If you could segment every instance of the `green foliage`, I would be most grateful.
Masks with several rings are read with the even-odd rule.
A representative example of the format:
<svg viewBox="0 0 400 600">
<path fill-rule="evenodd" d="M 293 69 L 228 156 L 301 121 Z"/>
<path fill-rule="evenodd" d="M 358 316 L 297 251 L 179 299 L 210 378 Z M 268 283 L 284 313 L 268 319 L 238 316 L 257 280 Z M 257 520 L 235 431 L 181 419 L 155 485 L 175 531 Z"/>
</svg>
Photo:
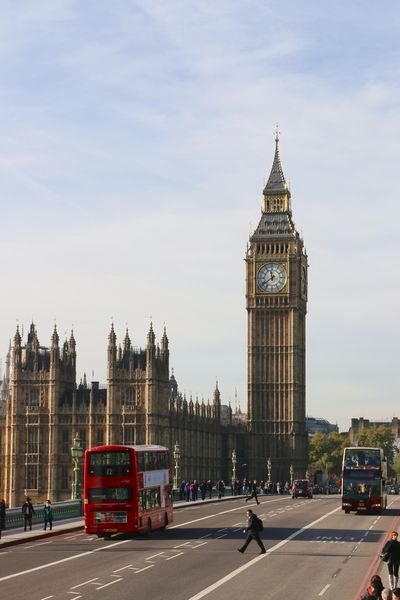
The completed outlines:
<svg viewBox="0 0 400 600">
<path fill-rule="evenodd" d="M 346 438 L 335 432 L 327 434 L 317 433 L 309 440 L 309 458 L 312 469 L 315 470 L 320 469 L 327 472 L 329 477 L 335 476 L 340 478 L 342 464 L 343 450 L 346 445 Z"/>
<path fill-rule="evenodd" d="M 400 481 L 400 454 L 398 451 L 397 453 L 394 460 L 394 461 L 392 465 L 392 471 L 398 482 Z"/>
<path fill-rule="evenodd" d="M 369 446 L 382 448 L 388 461 L 388 466 L 392 467 L 396 455 L 399 451 L 395 445 L 395 436 L 392 432 L 389 427 L 382 425 L 362 430 L 358 438 L 358 446 Z"/>
</svg>

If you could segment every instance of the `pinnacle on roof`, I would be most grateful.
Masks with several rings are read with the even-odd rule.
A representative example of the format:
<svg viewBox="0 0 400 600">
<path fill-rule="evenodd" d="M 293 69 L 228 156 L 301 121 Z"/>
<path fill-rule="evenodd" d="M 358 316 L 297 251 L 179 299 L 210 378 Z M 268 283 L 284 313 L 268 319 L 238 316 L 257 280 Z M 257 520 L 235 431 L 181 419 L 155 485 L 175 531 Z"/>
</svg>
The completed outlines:
<svg viewBox="0 0 400 600">
<path fill-rule="evenodd" d="M 52 339 L 52 347 L 58 347 L 59 341 L 59 336 L 58 336 L 56 324 L 55 323 L 51 341 Z"/>
<path fill-rule="evenodd" d="M 112 322 L 111 329 L 109 336 L 109 346 L 115 346 L 116 344 L 116 335 L 114 329 L 114 325 Z"/>
<path fill-rule="evenodd" d="M 126 328 L 126 332 L 124 340 L 124 350 L 130 350 L 131 345 L 131 341 L 129 335 L 128 328 Z"/>
<path fill-rule="evenodd" d="M 282 193 L 286 193 L 290 194 L 284 175 L 280 160 L 279 151 L 279 131 L 277 126 L 275 134 L 275 154 L 270 174 L 266 185 L 263 192 L 264 195 L 271 194 Z"/>
</svg>

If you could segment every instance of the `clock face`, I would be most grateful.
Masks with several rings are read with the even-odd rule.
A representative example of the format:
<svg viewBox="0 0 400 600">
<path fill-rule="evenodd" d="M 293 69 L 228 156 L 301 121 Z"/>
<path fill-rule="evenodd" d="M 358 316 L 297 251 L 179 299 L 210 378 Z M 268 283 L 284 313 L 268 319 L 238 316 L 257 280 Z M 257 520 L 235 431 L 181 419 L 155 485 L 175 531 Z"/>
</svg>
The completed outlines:
<svg viewBox="0 0 400 600">
<path fill-rule="evenodd" d="M 280 292 L 286 284 L 287 280 L 287 273 L 283 265 L 279 263 L 275 263 L 271 262 L 264 265 L 259 269 L 257 279 L 259 287 L 264 291 L 269 293 L 273 293 Z"/>
</svg>

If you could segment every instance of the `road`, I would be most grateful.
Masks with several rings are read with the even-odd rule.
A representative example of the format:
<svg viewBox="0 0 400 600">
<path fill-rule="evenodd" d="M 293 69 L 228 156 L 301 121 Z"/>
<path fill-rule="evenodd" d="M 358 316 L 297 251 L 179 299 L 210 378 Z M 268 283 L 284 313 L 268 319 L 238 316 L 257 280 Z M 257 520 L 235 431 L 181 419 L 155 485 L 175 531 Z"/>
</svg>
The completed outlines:
<svg viewBox="0 0 400 600">
<path fill-rule="evenodd" d="M 399 523 L 400 499 L 396 496 L 389 497 L 390 506 L 382 515 L 342 514 L 339 496 L 293 500 L 289 497 L 260 497 L 260 507 L 249 501 L 246 506 L 243 500 L 188 506 L 174 513 L 174 522 L 166 531 L 127 539 L 117 537 L 107 541 L 79 532 L 64 533 L 58 536 L 4 549 L 0 553 L 0 588 L 2 598 L 38 600 L 130 600 L 137 598 L 156 600 L 217 600 L 233 600 L 248 597 L 275 599 L 286 597 L 329 600 L 339 598 L 354 600 L 371 565 L 382 545 L 387 532 Z M 242 543 L 247 507 L 252 508 L 263 519 L 265 528 L 262 535 L 268 553 L 260 556 L 258 547 L 253 541 L 243 556 L 236 550 Z"/>
</svg>

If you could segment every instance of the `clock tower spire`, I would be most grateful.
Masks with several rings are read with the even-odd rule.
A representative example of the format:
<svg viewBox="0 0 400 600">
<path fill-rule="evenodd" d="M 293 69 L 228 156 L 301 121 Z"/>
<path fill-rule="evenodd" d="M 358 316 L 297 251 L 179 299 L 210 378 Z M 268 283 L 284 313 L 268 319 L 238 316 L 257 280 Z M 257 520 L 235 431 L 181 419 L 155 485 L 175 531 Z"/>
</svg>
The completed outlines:
<svg viewBox="0 0 400 600">
<path fill-rule="evenodd" d="M 248 314 L 248 414 L 250 437 L 249 473 L 258 479 L 264 479 L 267 458 L 271 460 L 275 480 L 288 481 L 292 464 L 295 476 L 304 477 L 307 461 L 307 441 L 305 417 L 305 321 L 307 302 L 307 258 L 302 240 L 292 219 L 291 194 L 281 166 L 279 150 L 279 133 L 277 128 L 275 136 L 275 154 L 270 174 L 263 192 L 261 217 L 258 226 L 251 236 L 246 256 L 246 306 Z"/>
</svg>

